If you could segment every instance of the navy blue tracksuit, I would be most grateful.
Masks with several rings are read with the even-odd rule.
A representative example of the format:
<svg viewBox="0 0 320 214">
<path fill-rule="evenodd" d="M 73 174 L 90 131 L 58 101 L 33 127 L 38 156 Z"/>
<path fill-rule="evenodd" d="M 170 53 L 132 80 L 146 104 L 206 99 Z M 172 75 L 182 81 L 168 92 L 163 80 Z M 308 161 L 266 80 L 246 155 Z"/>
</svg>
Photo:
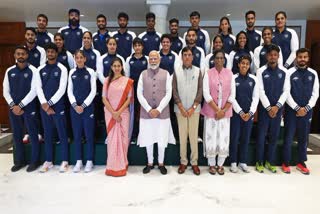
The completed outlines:
<svg viewBox="0 0 320 214">
<path fill-rule="evenodd" d="M 28 57 L 27 61 L 36 68 L 37 68 L 41 65 L 45 64 L 46 60 L 46 54 L 44 49 L 37 45 L 33 47 L 33 48 L 28 51 Z"/>
<path fill-rule="evenodd" d="M 13 130 L 13 134 L 14 144 L 16 156 L 15 160 L 15 164 L 22 164 L 25 162 L 24 151 L 23 139 L 24 131 L 24 124 L 30 136 L 32 149 L 31 160 L 31 164 L 37 163 L 39 160 L 39 151 L 38 128 L 38 114 L 36 104 L 36 94 L 35 81 L 36 83 L 35 73 L 38 71 L 31 65 L 27 66 L 22 70 L 15 65 L 7 69 L 4 79 L 3 84 L 3 95 L 6 100 L 8 104 L 11 108 L 16 105 L 20 106 L 24 112 L 22 115 L 18 116 L 13 113 L 11 109 L 9 111 L 9 116 L 11 125 Z"/>
<path fill-rule="evenodd" d="M 184 40 L 177 35 L 178 36 L 172 36 L 172 39 L 171 50 L 178 54 L 179 54 L 179 53 L 185 45 L 185 44 Z"/>
<path fill-rule="evenodd" d="M 223 48 L 225 52 L 225 53 L 230 54 L 230 52 L 234 49 L 235 41 L 236 38 L 232 35 L 231 34 L 225 35 L 224 36 L 221 32 L 220 36 L 221 35 L 223 39 Z"/>
<path fill-rule="evenodd" d="M 179 60 L 178 55 L 175 53 L 171 51 L 166 55 L 165 56 L 161 50 L 160 52 L 161 60 L 160 65 L 159 67 L 163 69 L 168 71 L 171 76 L 174 73 L 175 69 L 175 65 L 178 66 Z"/>
<path fill-rule="evenodd" d="M 59 140 L 62 146 L 62 161 L 68 161 L 68 141 L 66 120 L 65 103 L 65 93 L 67 84 L 68 72 L 66 68 L 60 63 L 55 64 L 48 64 L 44 65 L 39 68 L 37 88 L 37 92 L 40 103 L 42 104 L 46 103 L 54 110 L 55 114 L 49 115 L 41 108 L 40 112 L 41 116 L 42 124 L 44 128 L 44 135 L 45 147 L 46 161 L 51 162 L 53 161 L 53 150 L 52 139 L 55 126 L 58 132 Z"/>
<path fill-rule="evenodd" d="M 246 29 L 246 31 L 248 38 L 249 50 L 253 52 L 254 52 L 255 48 L 261 45 L 262 35 L 261 36 L 261 31 L 254 30 L 250 30 Z"/>
<path fill-rule="evenodd" d="M 137 37 L 142 38 L 144 46 L 143 50 L 143 54 L 147 56 L 149 55 L 149 54 L 152 50 L 159 51 L 160 47 L 160 42 L 161 34 L 155 31 L 147 31 L 142 33 Z"/>
<path fill-rule="evenodd" d="M 285 139 L 283 147 L 283 163 L 289 165 L 291 158 L 291 145 L 294 139 L 295 133 L 297 133 L 298 149 L 298 162 L 301 163 L 307 160 L 307 152 L 308 136 L 310 131 L 310 127 L 312 118 L 312 109 L 316 102 L 319 96 L 319 82 L 317 74 L 313 69 L 307 68 L 297 68 L 295 67 L 289 70 L 290 77 L 289 78 L 291 86 L 290 93 L 288 96 L 287 103 L 288 104 L 285 109 L 285 116 L 284 120 L 285 124 Z M 297 117 L 296 114 L 301 107 L 305 107 L 307 111 L 306 115 L 302 117 Z"/>
<path fill-rule="evenodd" d="M 248 73 L 244 76 L 239 73 L 235 75 L 236 93 L 235 102 L 233 102 L 233 116 L 231 119 L 230 147 L 229 148 L 230 162 L 235 164 L 238 160 L 241 163 L 247 163 L 247 157 L 248 147 L 250 140 L 251 133 L 253 122 L 254 116 L 259 100 L 259 91 L 257 83 L 256 77 Z M 247 121 L 243 121 L 240 115 L 245 113 L 249 113 L 252 117 Z M 238 144 L 240 141 L 239 152 L 238 149 Z M 238 152 L 240 157 L 238 159 Z"/>
<path fill-rule="evenodd" d="M 105 34 L 101 34 L 99 31 L 93 34 L 93 44 L 95 49 L 99 51 L 102 56 L 104 54 L 107 53 L 107 49 L 106 42 L 110 36 L 109 31 L 105 31 L 107 32 Z"/>
<path fill-rule="evenodd" d="M 125 59 L 131 55 L 132 51 L 132 44 L 133 40 L 136 36 L 134 32 L 126 30 L 123 34 L 119 31 L 113 33 L 113 37 L 116 39 L 117 43 L 117 53 Z"/>
<path fill-rule="evenodd" d="M 281 67 L 276 67 L 274 70 L 267 65 L 260 68 L 257 73 L 257 77 L 259 82 L 260 88 L 260 103 L 258 107 L 258 127 L 256 155 L 257 155 L 257 161 L 262 162 L 264 159 L 264 149 L 266 137 L 268 134 L 268 150 L 266 160 L 272 164 L 273 164 L 274 160 L 276 146 L 278 138 L 280 131 L 280 127 L 281 119 L 283 111 L 283 105 L 287 97 L 287 93 L 289 89 L 288 82 L 286 81 L 287 77 L 287 72 L 285 68 Z M 275 118 L 271 118 L 268 113 L 272 106 L 278 106 L 279 109 Z"/>
<path fill-rule="evenodd" d="M 83 33 L 89 30 L 79 25 L 77 28 L 73 29 L 69 25 L 59 29 L 58 32 L 62 34 L 64 37 L 64 44 L 65 48 L 73 54 L 74 54 L 76 50 L 80 49 L 82 46 L 82 41 Z"/>
<path fill-rule="evenodd" d="M 127 76 L 134 80 L 134 120 L 132 136 L 132 140 L 137 139 L 139 131 L 140 108 L 140 104 L 137 97 L 137 90 L 138 82 L 140 75 L 143 71 L 147 69 L 148 65 L 148 60 L 146 56 L 142 56 L 140 59 L 136 58 L 133 53 L 132 56 L 127 58 L 126 63 Z"/>
<path fill-rule="evenodd" d="M 51 33 L 46 31 L 47 32 L 37 32 L 36 37 L 36 41 L 37 45 L 38 45 L 43 48 L 45 48 L 46 45 L 50 43 L 53 43 L 54 41 L 54 37 Z"/>
<path fill-rule="evenodd" d="M 232 51 L 229 56 L 232 63 L 232 70 L 233 74 L 235 74 L 239 73 L 239 69 L 238 65 L 239 61 L 242 56 L 249 56 L 253 61 L 253 54 L 250 50 L 244 49 L 238 49 L 240 50 Z M 255 73 L 254 71 L 250 70 L 250 73 Z M 251 64 L 251 69 L 252 67 L 252 62 Z"/>
<path fill-rule="evenodd" d="M 82 160 L 82 147 L 81 143 L 83 132 L 86 138 L 87 150 L 87 160 L 94 160 L 94 129 L 95 125 L 94 104 L 92 103 L 95 97 L 96 93 L 96 76 L 94 70 L 87 67 L 81 68 L 76 68 L 71 70 L 69 74 L 68 85 L 68 94 L 69 100 L 72 106 L 70 110 L 72 126 L 73 133 L 76 150 L 76 160 Z M 82 106 L 85 110 L 80 114 L 78 114 L 75 109 L 76 106 Z"/>
<path fill-rule="evenodd" d="M 83 47 L 82 49 L 86 57 L 86 60 L 85 65 L 90 68 L 94 70 L 95 72 L 97 69 L 100 58 L 100 54 L 99 51 L 96 50 L 91 48 L 90 49 L 86 49 Z"/>
</svg>

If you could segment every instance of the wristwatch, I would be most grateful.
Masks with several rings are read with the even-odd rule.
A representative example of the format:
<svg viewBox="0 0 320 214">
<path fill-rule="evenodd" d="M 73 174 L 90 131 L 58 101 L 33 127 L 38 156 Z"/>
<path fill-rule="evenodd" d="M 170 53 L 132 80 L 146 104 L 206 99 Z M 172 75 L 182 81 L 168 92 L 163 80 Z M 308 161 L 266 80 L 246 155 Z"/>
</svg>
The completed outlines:
<svg viewBox="0 0 320 214">
<path fill-rule="evenodd" d="M 197 107 L 197 105 L 193 105 L 192 108 L 195 110 Z"/>
</svg>

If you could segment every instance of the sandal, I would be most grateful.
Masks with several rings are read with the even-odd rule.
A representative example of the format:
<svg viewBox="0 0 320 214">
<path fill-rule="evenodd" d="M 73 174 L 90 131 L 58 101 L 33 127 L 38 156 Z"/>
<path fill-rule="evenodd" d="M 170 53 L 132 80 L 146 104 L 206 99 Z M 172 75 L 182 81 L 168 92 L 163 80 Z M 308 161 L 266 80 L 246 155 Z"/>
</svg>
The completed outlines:
<svg viewBox="0 0 320 214">
<path fill-rule="evenodd" d="M 224 175 L 224 167 L 222 166 L 218 166 L 217 171 L 219 175 Z"/>
<path fill-rule="evenodd" d="M 215 166 L 210 166 L 209 168 L 209 172 L 211 175 L 215 175 L 216 174 L 216 170 Z"/>
</svg>

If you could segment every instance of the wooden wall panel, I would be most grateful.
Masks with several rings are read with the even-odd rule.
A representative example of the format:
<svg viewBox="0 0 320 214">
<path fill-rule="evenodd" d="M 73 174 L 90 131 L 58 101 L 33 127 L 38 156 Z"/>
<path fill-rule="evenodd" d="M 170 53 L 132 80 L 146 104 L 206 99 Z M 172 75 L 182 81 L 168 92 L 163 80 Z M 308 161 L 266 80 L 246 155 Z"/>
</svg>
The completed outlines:
<svg viewBox="0 0 320 214">
<path fill-rule="evenodd" d="M 4 77 L 5 72 L 7 68 L 12 66 L 15 62 L 13 55 L 15 47 L 20 44 L 23 44 L 24 41 L 25 23 L 6 22 L 2 23 L 0 21 L 0 78 L 0 85 L 1 83 L 0 92 L 0 124 L 4 124 L 9 125 L 8 106 L 6 102 L 3 97 L 3 89 L 2 85 Z"/>
</svg>

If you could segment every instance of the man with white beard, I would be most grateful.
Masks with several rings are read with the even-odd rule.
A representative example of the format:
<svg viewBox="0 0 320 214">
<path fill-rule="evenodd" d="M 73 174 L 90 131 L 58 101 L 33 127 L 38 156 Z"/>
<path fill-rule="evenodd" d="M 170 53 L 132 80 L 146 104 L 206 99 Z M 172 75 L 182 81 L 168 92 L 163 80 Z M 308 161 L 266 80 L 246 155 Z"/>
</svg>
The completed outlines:
<svg viewBox="0 0 320 214">
<path fill-rule="evenodd" d="M 149 55 L 149 60 L 148 69 L 142 72 L 139 78 L 137 90 L 137 96 L 141 105 L 140 118 L 140 130 L 137 143 L 141 147 L 146 147 L 148 163 L 143 170 L 144 175 L 154 168 L 153 159 L 154 144 L 158 143 L 158 164 L 160 172 L 164 175 L 167 174 L 167 170 L 164 165 L 164 159 L 165 149 L 169 143 L 175 144 L 170 118 L 169 104 L 172 94 L 172 80 L 168 71 L 159 68 L 160 62 L 160 57 L 159 53 L 155 51 L 151 51 Z"/>
</svg>

